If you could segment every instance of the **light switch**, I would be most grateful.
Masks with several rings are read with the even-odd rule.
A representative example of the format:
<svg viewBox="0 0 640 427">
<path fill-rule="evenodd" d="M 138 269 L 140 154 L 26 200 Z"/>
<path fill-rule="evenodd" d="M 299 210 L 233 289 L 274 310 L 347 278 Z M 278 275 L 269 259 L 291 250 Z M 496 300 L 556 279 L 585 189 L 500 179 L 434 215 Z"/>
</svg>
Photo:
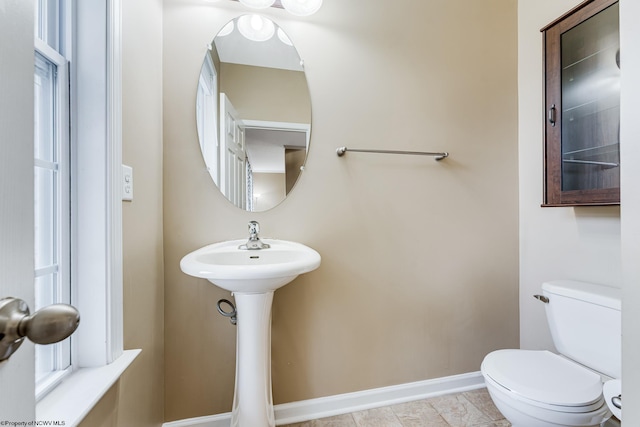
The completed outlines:
<svg viewBox="0 0 640 427">
<path fill-rule="evenodd" d="M 132 167 L 126 165 L 122 165 L 122 201 L 133 201 L 133 172 Z"/>
</svg>

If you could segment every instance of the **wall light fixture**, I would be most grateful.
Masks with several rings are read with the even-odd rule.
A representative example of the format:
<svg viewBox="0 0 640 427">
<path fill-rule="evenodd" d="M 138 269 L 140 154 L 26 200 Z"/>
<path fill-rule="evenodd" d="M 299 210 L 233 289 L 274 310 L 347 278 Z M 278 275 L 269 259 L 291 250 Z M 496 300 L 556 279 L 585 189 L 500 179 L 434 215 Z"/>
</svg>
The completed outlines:
<svg viewBox="0 0 640 427">
<path fill-rule="evenodd" d="M 270 7 L 274 4 L 275 0 L 239 0 L 240 2 L 241 3 L 248 7 L 259 9 L 262 9 Z"/>
<path fill-rule="evenodd" d="M 275 25 L 271 20 L 256 14 L 252 14 L 250 15 L 244 15 L 238 18 L 237 25 L 240 32 L 243 36 L 250 40 L 259 42 L 271 39 L 275 33 Z"/>
<path fill-rule="evenodd" d="M 322 5 L 322 0 L 281 0 L 283 8 L 294 15 L 301 16 L 307 16 L 311 15 L 315 13 L 319 10 Z"/>
<path fill-rule="evenodd" d="M 290 13 L 297 16 L 308 16 L 317 12 L 322 7 L 323 0 L 234 0 L 239 2 L 250 8 L 263 9 L 270 7 L 282 8 L 286 10 Z"/>
</svg>

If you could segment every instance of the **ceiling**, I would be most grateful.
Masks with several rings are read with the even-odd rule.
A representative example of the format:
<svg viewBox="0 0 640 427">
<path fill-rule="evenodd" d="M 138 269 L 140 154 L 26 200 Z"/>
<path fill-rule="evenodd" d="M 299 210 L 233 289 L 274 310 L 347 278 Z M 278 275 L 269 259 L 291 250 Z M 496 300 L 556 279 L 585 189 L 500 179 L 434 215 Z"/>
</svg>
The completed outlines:
<svg viewBox="0 0 640 427">
<path fill-rule="evenodd" d="M 269 40 L 260 42 L 252 41 L 244 37 L 238 30 L 236 25 L 233 31 L 229 34 L 225 36 L 216 36 L 214 42 L 220 58 L 222 62 L 297 71 L 303 71 L 303 67 L 298 53 L 295 47 L 283 43 L 276 34 Z M 276 24 L 276 31 L 279 28 Z"/>
</svg>

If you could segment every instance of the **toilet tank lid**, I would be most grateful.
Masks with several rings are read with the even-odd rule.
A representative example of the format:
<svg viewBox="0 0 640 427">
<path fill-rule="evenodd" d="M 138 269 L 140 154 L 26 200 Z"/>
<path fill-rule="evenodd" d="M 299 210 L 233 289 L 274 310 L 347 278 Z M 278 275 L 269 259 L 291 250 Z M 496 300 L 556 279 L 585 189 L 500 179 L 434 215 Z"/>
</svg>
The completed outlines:
<svg viewBox="0 0 640 427">
<path fill-rule="evenodd" d="M 620 311 L 621 309 L 621 289 L 611 287 L 587 282 L 568 280 L 557 280 L 543 283 L 542 290 L 552 294 L 559 295 L 580 300 L 614 309 Z"/>
</svg>

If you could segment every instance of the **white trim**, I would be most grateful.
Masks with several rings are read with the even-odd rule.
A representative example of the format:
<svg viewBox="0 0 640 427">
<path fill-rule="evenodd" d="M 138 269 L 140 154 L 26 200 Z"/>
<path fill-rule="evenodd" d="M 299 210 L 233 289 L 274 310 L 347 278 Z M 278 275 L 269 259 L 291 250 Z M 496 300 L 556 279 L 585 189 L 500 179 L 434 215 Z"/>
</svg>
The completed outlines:
<svg viewBox="0 0 640 427">
<path fill-rule="evenodd" d="M 46 395 L 54 389 L 68 376 L 73 372 L 73 368 L 70 364 L 66 369 L 60 370 L 55 370 L 50 373 L 40 381 L 36 381 L 36 389 L 35 393 L 36 399 L 36 403 L 43 399 Z"/>
<path fill-rule="evenodd" d="M 448 394 L 466 391 L 484 387 L 484 380 L 480 372 L 469 373 L 398 385 L 304 401 L 287 404 L 277 405 L 276 410 L 277 424 L 288 424 L 308 420 L 307 416 L 312 415 L 314 419 L 337 415 L 379 407 L 386 406 Z M 314 411 L 309 413 L 310 408 Z"/>
<path fill-rule="evenodd" d="M 108 353 L 107 358 L 109 363 L 122 355 L 124 343 L 123 332 L 124 327 L 123 312 L 123 254 L 122 239 L 123 231 L 122 208 L 122 103 L 122 43 L 121 0 L 107 0 L 107 23 L 107 137 L 107 170 L 108 174 L 107 189 L 107 195 L 110 211 L 107 215 L 108 238 L 109 248 L 107 255 L 107 261 L 110 268 L 107 272 L 108 281 L 107 312 L 108 319 L 107 324 Z"/>
<path fill-rule="evenodd" d="M 251 128 L 272 130 L 295 131 L 302 131 L 309 132 L 311 127 L 310 124 L 305 123 L 285 122 L 270 121 L 256 120 L 248 120 L 242 119 L 247 128 Z"/>
<path fill-rule="evenodd" d="M 35 279 L 57 272 L 57 277 L 51 279 L 53 298 L 38 302 L 37 304 L 70 303 L 71 281 L 71 252 L 70 225 L 71 211 L 70 202 L 71 162 L 70 158 L 69 63 L 67 59 L 43 40 L 35 38 L 34 42 L 35 52 L 45 61 L 55 67 L 55 76 L 50 77 L 54 93 L 52 117 L 54 135 L 50 143 L 55 154 L 51 161 L 34 158 L 34 167 L 59 172 L 55 182 L 55 189 L 53 194 L 55 210 L 53 214 L 55 251 L 57 255 L 52 261 L 53 265 L 35 269 Z M 47 347 L 36 347 L 36 402 L 53 388 L 67 375 L 71 372 L 71 346 L 70 339 Z M 56 38 L 60 35 L 60 24 L 57 13 L 47 16 L 46 23 L 56 23 Z M 45 360 L 46 371 L 39 375 L 38 370 L 42 368 Z M 36 310 L 42 308 L 37 305 L 32 308 Z M 59 43 L 54 44 L 60 49 Z"/>
<path fill-rule="evenodd" d="M 85 0 L 76 2 L 75 63 L 77 80 L 73 88 L 76 123 L 74 171 L 76 176 L 74 180 L 77 208 L 74 234 L 76 265 L 73 302 L 82 313 L 82 322 L 77 332 L 77 362 L 80 367 L 94 367 L 103 366 L 115 360 L 123 351 L 122 280 L 122 228 L 121 171 L 122 157 L 121 128 L 121 0 Z"/>
<path fill-rule="evenodd" d="M 83 368 L 76 371 L 36 404 L 36 419 L 63 422 L 66 427 L 73 427 L 77 426 L 106 393 L 141 352 L 141 350 L 127 350 L 111 364 L 97 368 Z"/>
<path fill-rule="evenodd" d="M 247 129 L 275 130 L 299 132 L 305 132 L 306 138 L 306 150 L 309 150 L 310 141 L 311 125 L 306 123 L 284 122 L 267 121 L 257 120 L 243 120 Z"/>
<path fill-rule="evenodd" d="M 162 427 L 230 427 L 231 419 L 231 413 L 225 413 L 223 414 L 192 418 L 170 422 L 164 423 Z"/>
<path fill-rule="evenodd" d="M 278 405 L 274 406 L 276 425 L 284 425 L 327 417 L 396 404 L 482 388 L 486 385 L 480 372 L 462 374 L 410 383 L 308 400 Z M 164 423 L 162 427 L 230 427 L 231 413 L 225 413 L 212 416 L 194 418 Z"/>
</svg>

